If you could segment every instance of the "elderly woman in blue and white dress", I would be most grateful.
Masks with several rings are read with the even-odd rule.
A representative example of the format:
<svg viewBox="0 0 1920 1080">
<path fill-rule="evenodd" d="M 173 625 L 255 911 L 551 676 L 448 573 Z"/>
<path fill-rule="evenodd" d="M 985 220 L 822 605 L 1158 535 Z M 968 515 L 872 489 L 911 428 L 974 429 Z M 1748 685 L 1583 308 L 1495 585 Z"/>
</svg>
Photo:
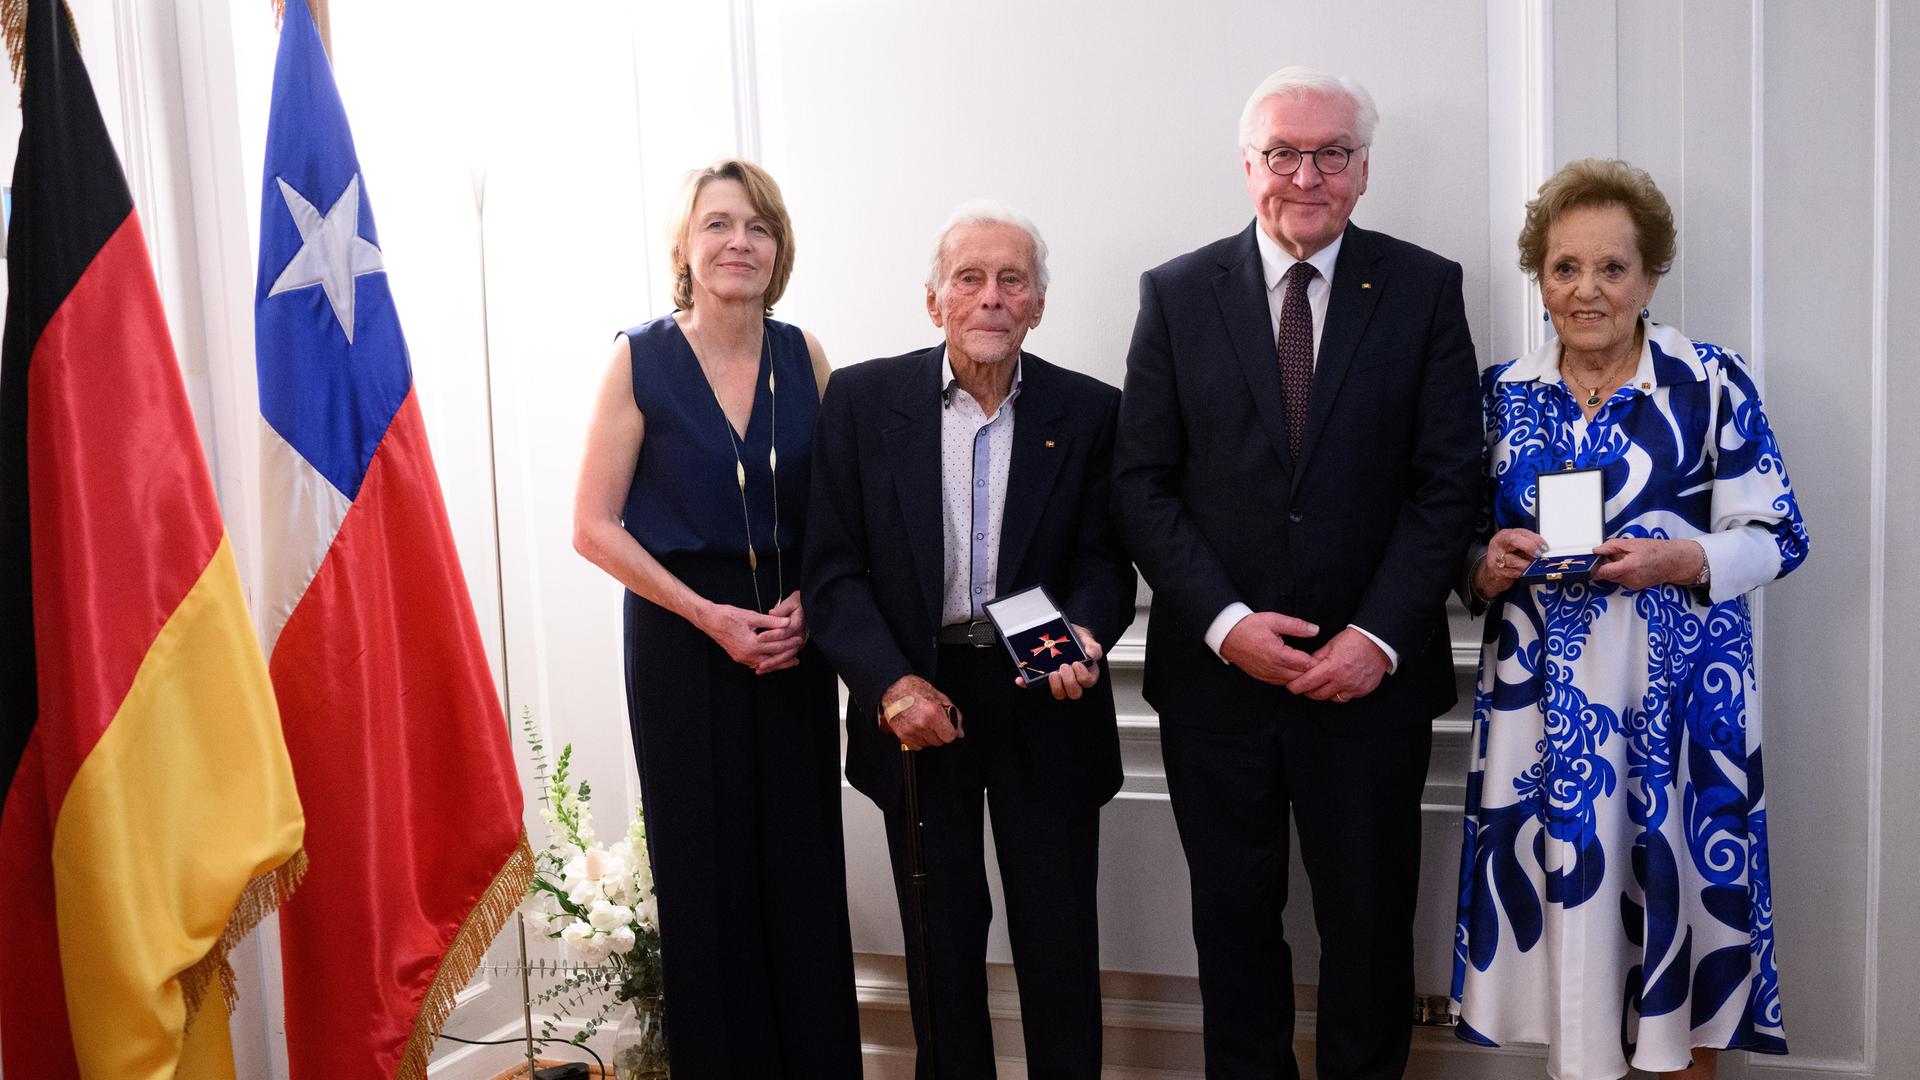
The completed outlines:
<svg viewBox="0 0 1920 1080">
<path fill-rule="evenodd" d="M 1774 945 L 1749 593 L 1804 561 L 1809 540 L 1748 367 L 1737 355 L 1647 320 L 1644 309 L 1673 258 L 1675 233 L 1668 204 L 1646 173 L 1618 161 L 1584 160 L 1564 166 L 1529 205 L 1520 245 L 1522 267 L 1537 280 L 1557 337 L 1528 355 L 1487 370 L 1482 378 L 1488 447 L 1486 512 L 1470 582 L 1476 603 L 1492 606 L 1476 696 L 1453 985 L 1463 1039 L 1486 1044 L 1548 1044 L 1548 1071 L 1559 1080 L 1622 1077 L 1630 1067 L 1690 1079 L 1714 1075 L 1714 1048 L 1785 1053 Z M 1591 583 L 1521 584 L 1517 578 L 1545 543 L 1536 530 L 1536 475 L 1569 468 L 1602 469 L 1606 539 Z"/>
</svg>

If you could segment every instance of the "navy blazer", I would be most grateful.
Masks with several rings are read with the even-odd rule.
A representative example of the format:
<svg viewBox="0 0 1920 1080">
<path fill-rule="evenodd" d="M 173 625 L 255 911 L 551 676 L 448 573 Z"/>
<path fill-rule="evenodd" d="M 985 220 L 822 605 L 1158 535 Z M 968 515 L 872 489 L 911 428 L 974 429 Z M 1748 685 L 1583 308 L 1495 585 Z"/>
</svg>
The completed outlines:
<svg viewBox="0 0 1920 1080">
<path fill-rule="evenodd" d="M 874 718 L 879 699 L 895 681 L 911 673 L 935 681 L 944 587 L 944 538 L 940 419 L 945 378 L 944 352 L 938 347 L 838 369 L 829 380 L 816 431 L 802 592 L 811 636 L 849 687 L 847 777 L 885 809 L 899 797 L 899 744 Z M 1111 515 L 1111 466 L 1120 393 L 1112 387 L 1024 352 L 996 576 L 1001 594 L 1042 583 L 1074 622 L 1086 627 L 1109 650 L 1133 618 L 1136 580 Z M 1017 715 L 997 719 L 1022 733 L 1034 763 L 1071 804 L 1100 805 L 1118 789 L 1121 777 L 1110 672 L 1078 701 L 1056 701 L 1043 686 L 1021 691 Z"/>
<path fill-rule="evenodd" d="M 1131 551 L 1153 591 L 1144 692 L 1165 722 L 1240 731 L 1277 716 L 1310 717 L 1351 732 L 1429 720 L 1450 708 L 1457 696 L 1444 603 L 1458 577 L 1474 514 L 1482 437 L 1475 356 L 1462 300 L 1460 265 L 1392 237 L 1349 225 L 1337 260 L 1297 462 L 1289 452 L 1280 378 L 1259 250 L 1252 227 L 1152 269 L 1141 278 L 1139 314 L 1130 347 L 1116 463 L 1115 506 Z M 1352 622 L 1396 649 L 1401 665 L 1371 695 L 1343 704 L 1302 699 L 1221 662 L 1203 642 L 1209 623 L 1232 601 L 1308 619 L 1322 632 L 1300 646 L 1310 652 Z"/>
</svg>

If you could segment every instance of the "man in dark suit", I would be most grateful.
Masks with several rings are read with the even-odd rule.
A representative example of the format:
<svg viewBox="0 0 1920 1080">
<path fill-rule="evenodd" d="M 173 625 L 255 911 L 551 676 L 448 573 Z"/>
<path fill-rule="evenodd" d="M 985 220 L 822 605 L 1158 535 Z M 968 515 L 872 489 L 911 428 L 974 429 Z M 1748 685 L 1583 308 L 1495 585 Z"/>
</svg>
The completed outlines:
<svg viewBox="0 0 1920 1080">
<path fill-rule="evenodd" d="M 1255 224 L 1145 273 L 1128 363 L 1114 486 L 1122 530 L 1153 591 L 1144 694 L 1159 712 L 1170 795 L 1190 870 L 1209 1078 L 1298 1077 L 1292 1050 L 1293 968 L 1281 927 L 1289 864 L 1288 813 L 1297 827 L 1321 941 L 1316 1056 L 1321 1080 L 1402 1076 L 1408 1050 L 1421 794 L 1430 748 L 1430 722 L 1456 700 L 1443 600 L 1459 572 L 1473 512 L 1481 432 L 1474 360 L 1456 263 L 1348 221 L 1366 186 L 1375 107 L 1359 84 L 1298 67 L 1276 72 L 1249 98 L 1239 133 Z"/>
<path fill-rule="evenodd" d="M 847 776 L 883 810 L 906 937 L 921 1077 L 991 1077 L 994 1065 L 984 966 L 990 905 L 984 868 L 982 802 L 990 807 L 1022 1008 L 1029 1077 L 1095 1079 L 1101 1068 L 1101 1027 L 1095 899 L 1099 809 L 1119 787 L 1121 775 L 1112 691 L 1097 662 L 1133 618 L 1135 581 L 1111 517 L 1111 469 L 1119 395 L 1113 388 L 1020 351 L 1021 342 L 1043 313 L 1047 280 L 1045 245 L 1029 222 L 988 203 L 959 210 L 937 244 L 925 302 L 945 344 L 840 370 L 828 382 L 814 445 L 803 595 L 811 633 L 849 686 Z M 1090 659 L 1053 673 L 1044 687 L 1016 685 L 1016 668 L 983 611 L 986 600 L 1038 584 L 1059 601 Z M 912 749 L 923 829 L 932 988 L 922 985 L 919 940 L 909 916 L 908 821 L 902 803 L 903 750 Z M 924 1017 L 929 990 L 938 1042 L 931 1054 Z"/>
</svg>

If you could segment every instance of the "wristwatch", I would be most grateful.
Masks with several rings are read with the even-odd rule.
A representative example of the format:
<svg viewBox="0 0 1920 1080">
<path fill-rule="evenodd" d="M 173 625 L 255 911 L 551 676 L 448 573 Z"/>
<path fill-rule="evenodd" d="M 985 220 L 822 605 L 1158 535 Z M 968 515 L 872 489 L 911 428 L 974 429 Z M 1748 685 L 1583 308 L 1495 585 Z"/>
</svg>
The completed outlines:
<svg viewBox="0 0 1920 1080">
<path fill-rule="evenodd" d="M 1696 546 L 1701 547 L 1702 557 L 1702 563 L 1698 575 L 1691 585 L 1695 588 L 1706 587 L 1711 581 L 1711 568 L 1706 549 L 1696 541 Z"/>
</svg>

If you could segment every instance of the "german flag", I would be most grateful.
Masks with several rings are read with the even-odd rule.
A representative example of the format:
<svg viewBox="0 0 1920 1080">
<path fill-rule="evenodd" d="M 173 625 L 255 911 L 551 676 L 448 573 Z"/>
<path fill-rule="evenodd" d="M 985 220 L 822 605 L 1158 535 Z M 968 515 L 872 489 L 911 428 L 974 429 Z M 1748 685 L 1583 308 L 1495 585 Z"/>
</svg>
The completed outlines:
<svg viewBox="0 0 1920 1080">
<path fill-rule="evenodd" d="M 291 890 L 304 868 L 303 821 L 272 692 L 192 417 L 138 219 L 64 12 L 53 0 L 28 0 L 24 30 L 22 122 L 7 257 L 9 288 L 0 375 L 0 958 L 0 1065 L 6 1076 L 119 1080 L 233 1077 L 226 1018 L 233 987 L 226 952 Z"/>
</svg>

